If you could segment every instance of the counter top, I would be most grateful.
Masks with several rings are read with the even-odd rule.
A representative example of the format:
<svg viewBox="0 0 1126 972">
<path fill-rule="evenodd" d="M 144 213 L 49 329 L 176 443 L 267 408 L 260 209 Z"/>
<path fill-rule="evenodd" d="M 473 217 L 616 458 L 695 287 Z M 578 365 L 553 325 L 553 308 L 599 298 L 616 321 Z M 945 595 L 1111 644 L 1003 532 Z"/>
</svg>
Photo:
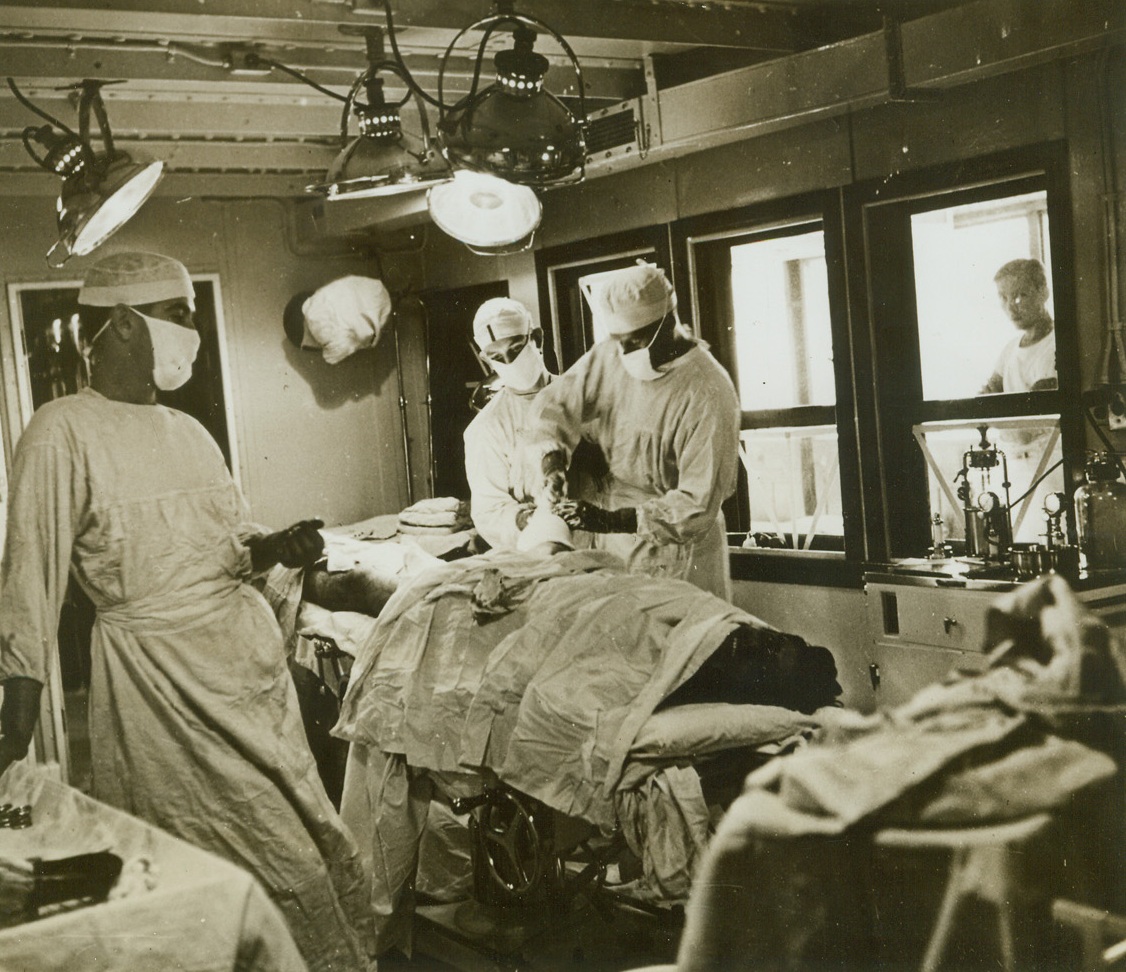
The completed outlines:
<svg viewBox="0 0 1126 972">
<path fill-rule="evenodd" d="M 864 584 L 881 583 L 1003 592 L 1013 589 L 1023 582 L 1016 579 L 1013 567 L 1006 565 L 987 565 L 971 559 L 955 558 L 933 560 L 920 558 L 868 565 L 864 573 Z M 1087 593 L 1098 596 L 1114 594 L 1119 587 L 1126 597 L 1126 569 L 1107 570 L 1080 570 L 1077 576 L 1068 578 L 1070 585 L 1080 595 Z"/>
</svg>

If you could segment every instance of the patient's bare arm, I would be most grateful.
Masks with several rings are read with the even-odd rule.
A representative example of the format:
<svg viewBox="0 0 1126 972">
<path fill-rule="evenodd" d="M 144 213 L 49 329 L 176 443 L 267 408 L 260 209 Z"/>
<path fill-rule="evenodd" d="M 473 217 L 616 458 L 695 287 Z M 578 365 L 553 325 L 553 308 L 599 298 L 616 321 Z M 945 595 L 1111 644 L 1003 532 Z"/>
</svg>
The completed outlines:
<svg viewBox="0 0 1126 972">
<path fill-rule="evenodd" d="M 369 568 L 358 567 L 347 571 L 330 573 L 322 565 L 305 570 L 302 594 L 304 599 L 332 611 L 350 611 L 377 616 L 398 585 L 397 579 L 392 575 Z"/>
</svg>

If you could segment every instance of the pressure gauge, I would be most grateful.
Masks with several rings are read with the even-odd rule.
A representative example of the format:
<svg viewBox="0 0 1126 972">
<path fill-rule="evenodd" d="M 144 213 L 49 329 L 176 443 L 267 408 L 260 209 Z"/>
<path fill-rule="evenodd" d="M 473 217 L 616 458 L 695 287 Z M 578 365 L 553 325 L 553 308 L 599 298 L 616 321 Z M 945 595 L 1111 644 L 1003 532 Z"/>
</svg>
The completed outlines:
<svg viewBox="0 0 1126 972">
<path fill-rule="evenodd" d="M 990 513 L 995 511 L 998 507 L 1000 501 L 996 494 L 990 491 L 984 491 L 977 496 L 976 503 L 979 510 L 985 513 Z"/>
<path fill-rule="evenodd" d="M 1065 497 L 1063 493 L 1059 492 L 1052 492 L 1047 494 L 1044 500 L 1043 505 L 1044 512 L 1050 516 L 1057 516 L 1063 511 L 1065 504 Z"/>
</svg>

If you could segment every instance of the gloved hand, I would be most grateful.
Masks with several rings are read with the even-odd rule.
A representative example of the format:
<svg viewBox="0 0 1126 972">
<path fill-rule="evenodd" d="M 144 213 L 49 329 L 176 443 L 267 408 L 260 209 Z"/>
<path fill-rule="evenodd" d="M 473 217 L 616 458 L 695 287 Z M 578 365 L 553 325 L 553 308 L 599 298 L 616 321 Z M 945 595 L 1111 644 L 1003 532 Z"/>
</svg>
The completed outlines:
<svg viewBox="0 0 1126 972">
<path fill-rule="evenodd" d="M 265 570 L 278 563 L 290 568 L 310 567 L 323 555 L 324 541 L 319 532 L 324 523 L 318 519 L 302 520 L 281 531 L 250 539 L 246 544 L 251 552 L 252 566 L 255 571 Z"/>
<path fill-rule="evenodd" d="M 564 500 L 553 505 L 553 512 L 564 520 L 571 529 L 577 529 L 592 533 L 623 533 L 632 534 L 637 532 L 637 517 L 635 508 L 622 508 L 615 510 L 607 510 L 582 500 Z"/>
<path fill-rule="evenodd" d="M 561 450 L 554 450 L 544 455 L 541 468 L 544 475 L 546 489 L 553 500 L 559 500 L 566 496 L 567 492 L 566 472 L 568 463 L 565 453 Z"/>
</svg>

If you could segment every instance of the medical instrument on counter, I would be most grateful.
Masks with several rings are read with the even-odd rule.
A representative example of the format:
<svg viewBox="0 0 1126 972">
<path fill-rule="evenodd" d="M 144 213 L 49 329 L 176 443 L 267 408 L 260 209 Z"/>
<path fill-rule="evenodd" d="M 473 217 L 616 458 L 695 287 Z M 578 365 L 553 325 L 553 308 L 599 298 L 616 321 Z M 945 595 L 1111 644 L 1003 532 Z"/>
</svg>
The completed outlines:
<svg viewBox="0 0 1126 972">
<path fill-rule="evenodd" d="M 1085 470 L 1086 482 L 1077 488 L 1074 495 L 1079 546 L 1089 568 L 1101 569 L 1126 566 L 1126 484 L 1120 479 L 1118 464 L 1114 456 L 1106 452 L 1089 453 Z"/>
<path fill-rule="evenodd" d="M 1006 456 L 987 437 L 988 425 L 979 426 L 980 440 L 964 453 L 962 468 L 955 477 L 955 481 L 961 479 L 957 494 L 962 506 L 965 523 L 965 552 L 968 557 L 978 557 L 987 562 L 1002 562 L 1008 559 L 1012 543 L 1010 485 Z M 998 483 L 993 481 L 998 473 L 1002 480 Z"/>
<path fill-rule="evenodd" d="M 937 512 L 932 516 L 931 525 L 932 544 L 928 551 L 928 559 L 935 560 L 944 560 L 949 558 L 952 553 L 950 545 L 945 538 L 945 526 L 941 513 Z"/>
<path fill-rule="evenodd" d="M 1076 545 L 1068 543 L 1064 533 L 1062 520 L 1066 505 L 1066 496 L 1059 492 L 1051 492 L 1045 498 L 1042 507 L 1045 517 L 1044 543 L 1014 543 L 1010 550 L 1010 560 L 1017 580 L 1025 580 L 1053 571 L 1070 577 L 1078 573 L 1079 561 L 1079 551 Z"/>
</svg>

